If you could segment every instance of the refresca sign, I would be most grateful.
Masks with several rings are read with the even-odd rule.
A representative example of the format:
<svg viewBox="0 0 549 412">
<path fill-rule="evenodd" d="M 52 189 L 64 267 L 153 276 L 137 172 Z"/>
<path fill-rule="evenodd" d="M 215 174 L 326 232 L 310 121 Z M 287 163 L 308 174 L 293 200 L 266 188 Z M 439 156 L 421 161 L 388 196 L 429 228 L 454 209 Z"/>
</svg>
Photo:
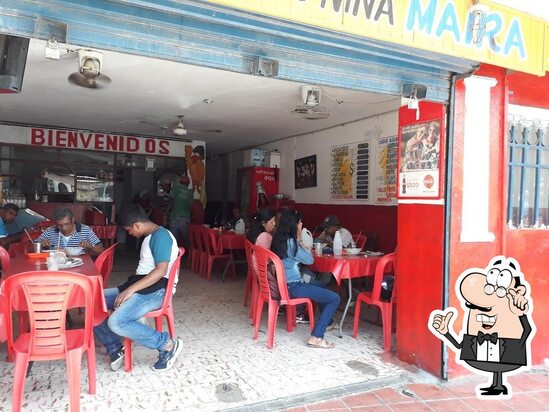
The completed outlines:
<svg viewBox="0 0 549 412">
<path fill-rule="evenodd" d="M 57 129 L 37 127 L 26 127 L 0 124 L 0 143 L 3 143 L 63 149 L 71 149 L 112 152 L 144 155 L 178 157 L 185 157 L 185 147 L 190 142 L 168 140 L 163 138 L 135 136 L 112 133 L 65 129 Z M 205 145 L 203 142 L 193 141 L 192 145 L 199 144 Z"/>
<path fill-rule="evenodd" d="M 481 0 L 474 6 L 472 0 L 279 0 L 207 0 L 210 2 L 319 27 L 406 46 L 491 64 L 534 74 L 544 74 L 544 41 L 546 21 L 486 0 Z"/>
</svg>

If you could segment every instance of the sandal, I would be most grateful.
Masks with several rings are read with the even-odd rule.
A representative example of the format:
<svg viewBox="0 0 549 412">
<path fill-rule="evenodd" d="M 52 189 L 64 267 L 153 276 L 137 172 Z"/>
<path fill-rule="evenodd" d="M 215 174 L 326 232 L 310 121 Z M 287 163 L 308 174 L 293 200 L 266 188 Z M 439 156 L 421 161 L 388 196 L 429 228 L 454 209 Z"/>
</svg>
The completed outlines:
<svg viewBox="0 0 549 412">
<path fill-rule="evenodd" d="M 317 348 L 330 349 L 335 348 L 334 344 L 327 341 L 323 338 L 313 337 L 315 336 L 310 336 L 307 342 L 307 345 L 311 347 Z"/>
<path fill-rule="evenodd" d="M 338 322 L 334 320 L 331 325 L 329 325 L 326 329 L 326 331 L 330 331 L 335 330 L 339 328 L 339 326 Z"/>
</svg>

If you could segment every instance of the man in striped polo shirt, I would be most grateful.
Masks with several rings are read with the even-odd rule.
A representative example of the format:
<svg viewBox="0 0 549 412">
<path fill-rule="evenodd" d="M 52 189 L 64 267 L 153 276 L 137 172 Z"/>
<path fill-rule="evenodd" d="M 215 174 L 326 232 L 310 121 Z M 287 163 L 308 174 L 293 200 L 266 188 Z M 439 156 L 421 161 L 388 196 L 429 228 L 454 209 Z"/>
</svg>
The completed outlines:
<svg viewBox="0 0 549 412">
<path fill-rule="evenodd" d="M 74 215 L 70 209 L 66 208 L 58 208 L 54 213 L 53 218 L 55 225 L 48 228 L 39 236 L 36 242 L 41 242 L 43 247 L 50 247 L 56 249 L 63 249 L 69 247 L 82 247 L 93 256 L 100 254 L 104 249 L 100 240 L 89 226 L 76 222 Z"/>
</svg>

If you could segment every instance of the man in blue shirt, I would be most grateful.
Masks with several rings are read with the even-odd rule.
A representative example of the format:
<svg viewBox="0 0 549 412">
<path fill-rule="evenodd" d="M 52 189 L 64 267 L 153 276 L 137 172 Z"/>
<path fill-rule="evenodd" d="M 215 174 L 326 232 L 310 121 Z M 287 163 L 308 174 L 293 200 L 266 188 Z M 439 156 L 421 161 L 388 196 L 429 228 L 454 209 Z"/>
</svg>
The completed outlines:
<svg viewBox="0 0 549 412">
<path fill-rule="evenodd" d="M 179 250 L 174 236 L 166 229 L 152 222 L 140 206 L 133 204 L 119 214 L 119 221 L 127 232 L 134 237 L 144 237 L 140 253 L 140 258 L 135 275 L 131 275 L 124 284 L 118 287 L 106 289 L 104 293 L 108 308 L 114 310 L 108 319 L 94 329 L 95 335 L 105 347 L 111 359 L 111 370 L 118 370 L 123 364 L 124 354 L 122 337 L 126 337 L 150 349 L 156 349 L 159 353 L 158 361 L 152 366 L 154 371 L 164 371 L 170 369 L 181 352 L 183 342 L 179 339 L 170 339 L 168 332 L 160 332 L 138 321 L 148 313 L 161 307 L 166 293 L 174 293 L 166 290 L 170 270 L 177 258 Z"/>
<path fill-rule="evenodd" d="M 10 203 L 6 203 L 0 210 L 0 246 L 7 247 L 11 243 L 18 242 L 21 238 L 22 232 L 13 234 L 9 234 L 5 225 L 11 223 L 16 219 L 18 214 L 19 208 L 16 204 Z"/>
<path fill-rule="evenodd" d="M 58 249 L 63 249 L 69 247 L 81 247 L 85 249 L 95 256 L 101 253 L 104 249 L 100 240 L 89 226 L 76 222 L 74 215 L 70 209 L 66 208 L 58 208 L 54 213 L 53 218 L 55 225 L 48 228 L 35 240 L 41 243 L 43 247 L 50 247 Z"/>
</svg>

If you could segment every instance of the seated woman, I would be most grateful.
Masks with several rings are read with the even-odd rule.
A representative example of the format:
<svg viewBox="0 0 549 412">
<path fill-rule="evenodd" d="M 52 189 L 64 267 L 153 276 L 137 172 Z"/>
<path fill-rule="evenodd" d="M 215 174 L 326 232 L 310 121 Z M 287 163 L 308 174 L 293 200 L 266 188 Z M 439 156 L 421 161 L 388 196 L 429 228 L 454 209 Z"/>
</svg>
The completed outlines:
<svg viewBox="0 0 549 412">
<path fill-rule="evenodd" d="M 337 324 L 332 318 L 340 303 L 340 298 L 338 294 L 325 288 L 309 283 L 303 283 L 298 264 L 310 265 L 315 261 L 310 251 L 303 246 L 301 239 L 302 224 L 300 213 L 293 209 L 288 209 L 283 212 L 272 242 L 271 250 L 280 257 L 284 266 L 286 280 L 289 294 L 291 298 L 310 298 L 319 306 L 320 314 L 313 331 L 307 342 L 308 346 L 320 348 L 332 348 L 336 346 L 324 339 L 325 332 L 336 328 Z"/>
<path fill-rule="evenodd" d="M 249 229 L 246 236 L 251 243 L 270 249 L 272 240 L 272 234 L 275 228 L 275 213 L 272 209 L 268 209 L 261 209 L 251 218 Z"/>
</svg>

